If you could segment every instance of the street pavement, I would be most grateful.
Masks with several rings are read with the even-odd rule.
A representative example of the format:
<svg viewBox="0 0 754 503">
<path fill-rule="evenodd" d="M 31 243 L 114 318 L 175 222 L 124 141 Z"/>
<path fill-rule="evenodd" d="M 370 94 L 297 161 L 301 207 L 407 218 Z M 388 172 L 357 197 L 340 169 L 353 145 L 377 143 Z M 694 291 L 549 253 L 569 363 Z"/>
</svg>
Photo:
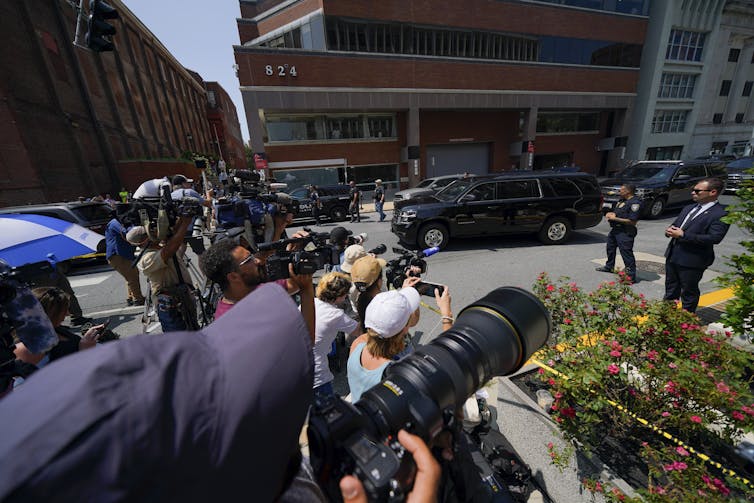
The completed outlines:
<svg viewBox="0 0 754 503">
<path fill-rule="evenodd" d="M 565 275 L 583 287 L 593 289 L 601 282 L 616 279 L 612 274 L 595 272 L 594 268 L 605 264 L 605 240 L 610 227 L 603 222 L 594 228 L 575 232 L 567 244 L 555 246 L 544 246 L 532 235 L 475 238 L 453 241 L 446 250 L 427 258 L 428 270 L 424 278 L 428 281 L 450 285 L 453 313 L 498 287 L 509 285 L 530 289 L 539 273 L 545 271 L 554 279 Z M 100 321 L 112 317 L 110 328 L 123 337 L 142 334 L 141 307 L 126 307 L 125 281 L 105 264 L 92 267 L 77 267 L 68 276 L 86 315 Z M 675 210 L 666 213 L 660 220 L 641 220 L 634 248 L 637 256 L 640 282 L 632 288 L 650 298 L 661 298 L 664 291 L 663 254 L 667 241 L 663 231 L 679 212 Z M 384 242 L 389 250 L 383 257 L 388 260 L 397 256 L 391 249 L 399 245 L 396 237 L 390 231 L 391 210 L 385 222 L 379 223 L 376 213 L 369 212 L 371 206 L 365 205 L 361 223 L 326 223 L 319 227 L 311 226 L 315 230 L 328 232 L 337 225 L 342 225 L 355 233 L 366 232 L 368 236 L 367 250 Z M 713 280 L 728 268 L 724 257 L 745 251 L 739 242 L 746 237 L 740 229 L 733 227 L 720 245 L 716 246 L 717 260 L 704 276 L 701 286 L 703 294 L 720 288 Z M 441 333 L 439 316 L 427 309 L 423 309 L 421 319 L 416 328 L 416 342 L 425 343 Z M 434 299 L 423 297 L 428 306 L 435 306 Z M 722 202 L 729 203 L 735 198 L 724 195 Z M 303 227 L 291 226 L 290 234 Z"/>
</svg>

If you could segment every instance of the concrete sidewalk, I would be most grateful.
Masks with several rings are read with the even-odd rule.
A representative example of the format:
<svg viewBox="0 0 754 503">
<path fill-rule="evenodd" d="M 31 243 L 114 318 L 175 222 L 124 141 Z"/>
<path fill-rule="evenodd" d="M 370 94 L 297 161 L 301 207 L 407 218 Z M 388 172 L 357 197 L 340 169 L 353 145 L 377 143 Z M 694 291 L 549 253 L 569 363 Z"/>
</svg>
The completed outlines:
<svg viewBox="0 0 754 503">
<path fill-rule="evenodd" d="M 374 203 L 362 203 L 360 213 L 375 213 L 375 207 Z M 383 210 L 385 212 L 393 210 L 393 201 L 387 201 L 384 203 Z"/>
</svg>

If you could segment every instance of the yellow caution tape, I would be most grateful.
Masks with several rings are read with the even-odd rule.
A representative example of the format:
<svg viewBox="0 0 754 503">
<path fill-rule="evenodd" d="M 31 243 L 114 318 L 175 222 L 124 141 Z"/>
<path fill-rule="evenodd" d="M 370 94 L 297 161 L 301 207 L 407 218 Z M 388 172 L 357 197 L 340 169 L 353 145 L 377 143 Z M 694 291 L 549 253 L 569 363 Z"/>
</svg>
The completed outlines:
<svg viewBox="0 0 754 503">
<path fill-rule="evenodd" d="M 725 467 L 720 463 L 713 460 L 705 454 L 697 451 L 692 447 L 668 433 L 635 414 L 622 405 L 612 400 L 606 399 L 609 404 L 633 418 L 639 423 L 657 433 L 693 454 L 703 461 L 713 466 L 725 474 L 741 482 L 752 489 L 754 489 L 754 485 L 746 478 L 739 475 L 734 471 Z M 537 365 L 546 371 L 568 380 L 568 376 L 541 362 L 533 358 L 528 361 Z M 590 393 L 597 394 L 594 390 L 588 390 Z"/>
</svg>

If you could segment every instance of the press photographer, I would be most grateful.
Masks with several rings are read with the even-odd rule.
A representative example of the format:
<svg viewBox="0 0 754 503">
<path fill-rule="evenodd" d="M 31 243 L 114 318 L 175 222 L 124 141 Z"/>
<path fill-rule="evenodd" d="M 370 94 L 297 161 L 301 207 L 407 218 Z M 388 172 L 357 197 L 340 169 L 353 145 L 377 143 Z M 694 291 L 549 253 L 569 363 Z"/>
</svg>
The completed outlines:
<svg viewBox="0 0 754 503">
<path fill-rule="evenodd" d="M 171 230 L 171 234 L 163 246 L 153 232 L 149 233 L 144 225 L 134 227 L 125 235 L 128 242 L 141 248 L 142 252 L 137 258 L 137 265 L 140 271 L 148 277 L 151 283 L 152 293 L 157 301 L 157 313 L 163 333 L 182 330 L 199 330 L 193 286 L 188 283 L 190 276 L 183 260 L 179 260 L 178 253 L 181 248 L 188 230 L 193 220 L 193 216 L 179 216 Z"/>
<path fill-rule="evenodd" d="M 360 400 L 352 404 L 338 398 L 318 403 L 310 416 L 308 432 L 312 465 L 320 485 L 332 500 L 339 500 L 342 476 L 352 474 L 359 479 L 370 501 L 400 501 L 410 492 L 417 472 L 414 463 L 396 439 L 401 429 L 406 429 L 429 443 L 438 439 L 440 432 L 450 432 L 458 439 L 460 426 L 455 413 L 472 393 L 493 377 L 516 372 L 549 337 L 551 326 L 549 313 L 538 299 L 528 292 L 514 287 L 501 287 L 463 309 L 453 327 L 413 354 L 384 368 L 382 381 L 362 394 Z M 393 291 L 380 294 L 379 310 L 394 314 L 370 319 L 370 325 L 378 326 L 378 333 L 391 333 L 406 320 L 412 306 L 410 297 Z M 476 474 L 476 480 L 468 479 L 464 497 L 470 497 L 471 483 L 481 484 L 481 478 Z"/>
</svg>

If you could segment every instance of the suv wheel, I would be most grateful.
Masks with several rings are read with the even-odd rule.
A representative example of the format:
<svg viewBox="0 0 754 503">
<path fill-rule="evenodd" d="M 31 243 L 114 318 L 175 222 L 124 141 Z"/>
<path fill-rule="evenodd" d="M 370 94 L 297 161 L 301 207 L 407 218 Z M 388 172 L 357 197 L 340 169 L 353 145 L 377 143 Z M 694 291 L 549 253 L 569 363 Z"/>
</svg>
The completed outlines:
<svg viewBox="0 0 754 503">
<path fill-rule="evenodd" d="M 418 245 L 422 248 L 438 247 L 443 250 L 447 245 L 449 241 L 449 231 L 445 226 L 439 223 L 431 223 L 421 227 L 418 237 Z"/>
<path fill-rule="evenodd" d="M 659 218 L 665 210 L 666 202 L 663 197 L 659 197 L 651 201 L 647 214 L 651 218 Z"/>
<path fill-rule="evenodd" d="M 546 221 L 539 233 L 539 238 L 542 243 L 547 245 L 556 244 L 561 244 L 567 241 L 572 231 L 570 221 L 564 217 L 555 217 Z"/>
<path fill-rule="evenodd" d="M 347 209 L 341 206 L 336 206 L 330 210 L 329 215 L 331 220 L 339 222 L 340 221 L 345 221 L 347 217 Z"/>
</svg>

